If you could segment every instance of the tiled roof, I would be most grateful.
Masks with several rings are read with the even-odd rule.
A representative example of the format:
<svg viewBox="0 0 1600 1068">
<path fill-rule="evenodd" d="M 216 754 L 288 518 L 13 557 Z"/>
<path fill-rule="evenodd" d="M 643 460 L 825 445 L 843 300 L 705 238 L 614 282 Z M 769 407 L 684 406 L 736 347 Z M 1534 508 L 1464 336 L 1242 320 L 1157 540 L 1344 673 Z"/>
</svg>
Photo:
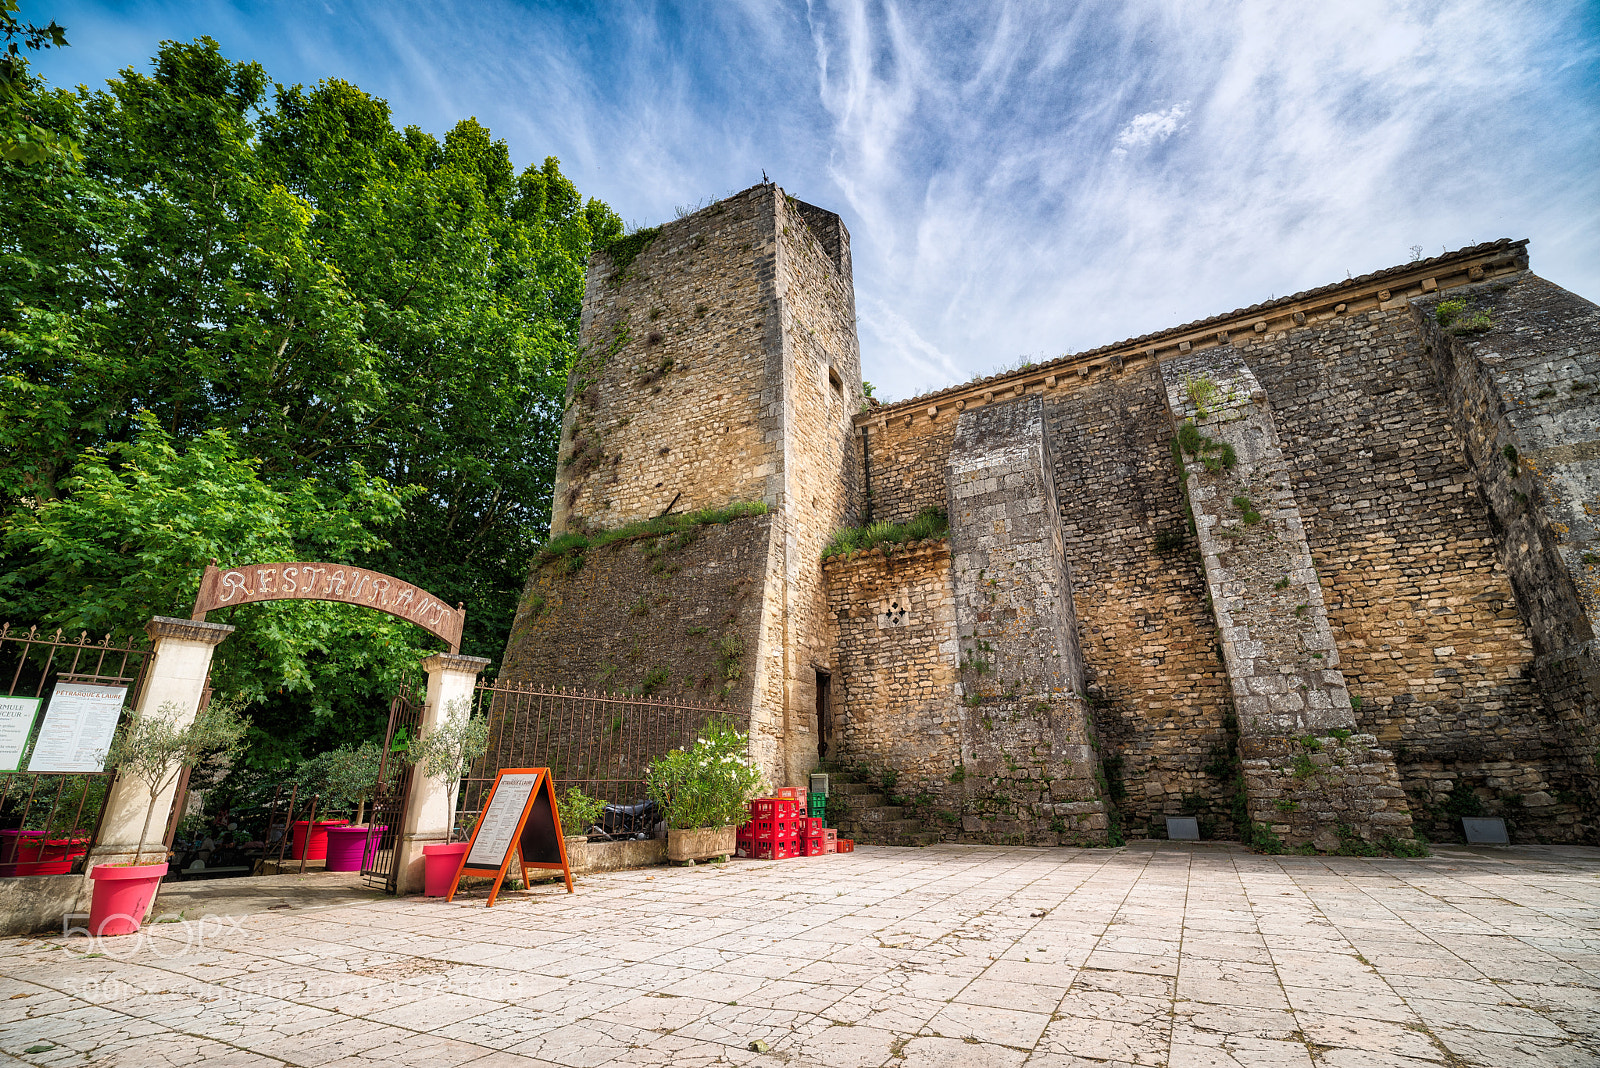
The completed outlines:
<svg viewBox="0 0 1600 1068">
<path fill-rule="evenodd" d="M 1529 240 L 1503 238 L 1487 242 L 1340 281 L 1169 328 L 1040 363 L 975 379 L 940 390 L 885 404 L 869 410 L 863 416 L 875 416 L 908 405 L 924 405 L 946 396 L 971 390 L 978 386 L 1006 382 L 1020 376 L 1032 378 L 1052 369 L 1078 364 L 1098 356 L 1130 349 L 1146 348 L 1167 338 L 1203 331 L 1207 328 L 1287 306 L 1312 301 L 1319 297 L 1356 289 L 1371 289 L 1376 282 L 1405 275 L 1426 274 L 1431 267 L 1446 266 L 1499 251 L 1524 247 Z"/>
</svg>

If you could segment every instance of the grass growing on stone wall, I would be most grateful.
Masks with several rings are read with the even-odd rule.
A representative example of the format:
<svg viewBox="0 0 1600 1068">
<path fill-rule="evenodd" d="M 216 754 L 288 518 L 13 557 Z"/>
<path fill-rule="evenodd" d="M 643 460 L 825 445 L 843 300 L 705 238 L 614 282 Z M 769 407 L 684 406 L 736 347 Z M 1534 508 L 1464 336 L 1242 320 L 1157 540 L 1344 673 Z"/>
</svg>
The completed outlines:
<svg viewBox="0 0 1600 1068">
<path fill-rule="evenodd" d="M 1493 325 L 1491 315 L 1488 309 L 1475 307 L 1467 300 L 1458 298 L 1440 302 L 1435 309 L 1435 319 L 1438 324 L 1447 334 L 1458 335 L 1483 332 L 1491 329 Z"/>
<path fill-rule="evenodd" d="M 1220 387 L 1207 375 L 1186 376 L 1184 380 L 1185 391 L 1190 401 L 1195 407 L 1199 417 L 1204 418 L 1222 394 Z"/>
<path fill-rule="evenodd" d="M 1166 552 L 1182 548 L 1187 542 L 1187 534 L 1182 528 L 1170 528 L 1157 531 L 1155 535 L 1155 549 L 1159 552 Z"/>
<path fill-rule="evenodd" d="M 941 509 L 929 508 L 922 510 L 915 518 L 905 523 L 877 522 L 866 526 L 841 529 L 835 532 L 822 554 L 823 559 L 848 555 L 853 552 L 882 546 L 891 548 L 912 541 L 944 537 L 948 529 L 948 517 Z"/>
<path fill-rule="evenodd" d="M 652 694 L 666 684 L 671 679 L 671 670 L 663 666 L 657 665 L 647 672 L 644 678 L 634 692 L 638 695 L 647 696 Z"/>
<path fill-rule="evenodd" d="M 659 234 L 660 226 L 636 230 L 632 233 L 615 239 L 603 250 L 610 254 L 613 266 L 613 272 L 608 280 L 614 284 L 622 282 L 635 258 L 651 244 Z"/>
<path fill-rule="evenodd" d="M 1213 439 L 1203 434 L 1191 419 L 1180 425 L 1177 439 L 1179 448 L 1192 458 L 1200 459 L 1208 473 L 1218 474 L 1231 470 L 1237 463 L 1236 451 L 1231 444 Z"/>
<path fill-rule="evenodd" d="M 740 662 L 744 651 L 742 642 L 738 635 L 730 632 L 722 636 L 715 645 L 718 671 L 727 682 L 737 681 L 742 675 L 743 670 Z"/>
<path fill-rule="evenodd" d="M 721 509 L 704 509 L 689 513 L 665 515 L 628 524 L 618 528 L 587 533 L 571 532 L 549 539 L 534 557 L 534 568 L 541 568 L 557 562 L 562 562 L 568 575 L 580 570 L 588 552 L 611 544 L 642 539 L 688 534 L 701 526 L 721 524 L 748 517 L 767 514 L 768 508 L 764 502 L 738 502 Z M 675 548 L 688 544 L 688 540 L 681 540 Z"/>
</svg>

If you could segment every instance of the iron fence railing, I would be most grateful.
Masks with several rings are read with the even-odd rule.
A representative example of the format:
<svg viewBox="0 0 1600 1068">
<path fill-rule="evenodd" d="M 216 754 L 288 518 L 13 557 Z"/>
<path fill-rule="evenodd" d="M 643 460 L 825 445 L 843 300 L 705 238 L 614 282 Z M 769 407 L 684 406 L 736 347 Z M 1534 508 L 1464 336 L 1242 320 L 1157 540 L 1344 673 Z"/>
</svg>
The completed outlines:
<svg viewBox="0 0 1600 1068">
<path fill-rule="evenodd" d="M 475 692 L 475 711 L 489 715 L 490 745 L 463 780 L 456 825 L 471 831 L 499 769 L 511 767 L 550 767 L 559 795 L 572 788 L 612 803 L 627 804 L 643 800 L 645 776 L 651 762 L 671 750 L 692 743 L 705 722 L 715 718 L 747 731 L 749 715 L 716 705 L 625 694 L 574 691 L 502 680 L 480 683 Z"/>
</svg>

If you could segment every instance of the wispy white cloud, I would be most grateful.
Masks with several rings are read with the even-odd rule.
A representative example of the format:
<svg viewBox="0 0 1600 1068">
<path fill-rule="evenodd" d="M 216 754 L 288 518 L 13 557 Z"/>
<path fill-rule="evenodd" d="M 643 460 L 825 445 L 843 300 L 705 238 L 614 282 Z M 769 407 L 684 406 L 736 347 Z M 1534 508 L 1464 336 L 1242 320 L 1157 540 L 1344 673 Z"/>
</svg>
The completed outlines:
<svg viewBox="0 0 1600 1068">
<path fill-rule="evenodd" d="M 198 0 L 60 1 L 51 15 L 67 25 L 75 47 L 39 60 L 57 82 L 98 81 L 153 52 L 158 39 L 212 33 L 235 58 L 259 58 L 281 82 L 341 76 L 392 102 L 397 121 L 439 131 L 470 113 L 507 139 L 519 164 L 556 154 L 581 188 L 643 224 L 671 218 L 675 206 L 752 185 L 764 170 L 797 197 L 840 211 L 852 231 L 865 374 L 892 397 L 964 380 L 1024 354 L 1055 354 L 1087 348 L 1404 261 L 1417 243 L 1428 253 L 1503 236 L 1531 237 L 1535 270 L 1593 299 L 1600 294 L 1600 46 L 1591 8 L 1579 0 L 1344 0 L 1193 0 L 1170 4 L 1036 0 L 937 5 L 888 0 L 799 0 L 770 4 L 614 2 L 575 10 L 561 5 L 355 3 L 326 8 L 215 5 Z"/>
<path fill-rule="evenodd" d="M 1125 157 L 1130 150 L 1164 142 L 1180 129 L 1189 107 L 1189 101 L 1171 105 L 1166 110 L 1146 112 L 1135 116 L 1117 135 L 1112 152 L 1117 158 Z"/>
</svg>

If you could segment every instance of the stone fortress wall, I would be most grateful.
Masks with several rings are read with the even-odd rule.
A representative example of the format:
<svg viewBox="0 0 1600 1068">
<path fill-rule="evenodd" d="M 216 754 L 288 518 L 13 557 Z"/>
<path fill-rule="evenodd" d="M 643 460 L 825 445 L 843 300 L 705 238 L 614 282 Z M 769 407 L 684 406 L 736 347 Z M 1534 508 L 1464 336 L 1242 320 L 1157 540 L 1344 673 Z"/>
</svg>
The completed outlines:
<svg viewBox="0 0 1600 1068">
<path fill-rule="evenodd" d="M 1344 839 L 1447 833 L 1456 814 L 1506 814 L 1520 839 L 1593 840 L 1596 685 L 1591 617 L 1600 558 L 1590 514 L 1600 482 L 1600 330 L 1594 306 L 1529 273 L 1524 242 L 1497 241 L 888 406 L 863 407 L 847 234 L 837 217 L 762 184 L 667 226 L 622 256 L 595 255 L 585 296 L 583 364 L 574 372 L 557 485 L 556 528 L 609 527 L 662 513 L 762 499 L 772 512 L 694 566 L 751 592 L 735 623 L 747 644 L 747 674 L 728 699 L 752 711 L 753 747 L 775 782 L 800 784 L 826 742 L 829 760 L 898 774 L 901 801 L 947 838 L 1062 842 L 1164 834 L 1164 815 L 1196 814 L 1207 834 L 1334 848 Z M 607 581 L 564 593 L 561 576 L 538 578 L 523 601 L 565 604 L 560 627 L 519 625 L 505 663 L 508 674 L 560 673 L 546 642 L 604 642 L 606 611 L 571 614 L 583 597 L 633 603 L 646 579 L 612 567 Z M 821 560 L 832 530 L 871 521 L 906 521 L 928 506 L 950 515 L 947 537 L 900 550 Z M 1441 299 L 1488 312 L 1487 330 L 1452 333 L 1435 319 Z M 1174 440 L 1185 421 L 1216 446 L 1184 454 Z M 1205 465 L 1228 442 L 1237 465 Z"/>
<path fill-rule="evenodd" d="M 1587 609 L 1600 556 L 1588 549 L 1596 491 L 1588 465 L 1600 446 L 1590 383 L 1600 389 L 1595 306 L 1529 273 L 1524 243 L 1501 241 L 1357 279 L 1173 330 L 869 411 L 858 416 L 873 519 L 903 520 L 946 499 L 939 475 L 962 416 L 974 409 L 1037 395 L 1046 407 L 1056 471 L 1056 494 L 1094 716 L 1121 822 L 1130 833 L 1161 834 L 1163 816 L 1195 813 L 1213 834 L 1240 835 L 1245 814 L 1294 843 L 1310 838 L 1305 801 L 1271 792 L 1265 772 L 1240 759 L 1239 693 L 1250 681 L 1231 677 L 1215 604 L 1219 589 L 1255 602 L 1284 601 L 1296 625 L 1312 631 L 1319 599 L 1353 723 L 1300 723 L 1315 750 L 1282 733 L 1271 747 L 1279 764 L 1349 766 L 1363 809 L 1409 815 L 1422 832 L 1444 836 L 1460 812 L 1506 814 L 1521 837 L 1587 841 L 1595 837 L 1593 637 Z M 1189 519 L 1193 457 L 1180 466 L 1173 442 L 1184 411 L 1183 364 L 1203 355 L 1218 386 L 1237 368 L 1259 394 L 1252 419 L 1277 439 L 1276 484 L 1251 499 L 1257 508 L 1291 511 L 1311 567 L 1276 568 L 1251 591 L 1207 554 Z M 1433 317 L 1441 298 L 1487 309 L 1493 326 L 1482 334 L 1445 335 Z M 1249 528 L 1229 555 L 1248 573 L 1286 548 Z M 1203 502 L 1195 517 L 1237 523 L 1236 486 Z M 1503 453 L 1514 437 L 1523 460 L 1515 477 Z M 1313 786 L 1329 774 L 1319 771 L 1279 785 Z M 1241 773 L 1255 798 L 1235 805 Z M 1327 729 L 1353 732 L 1351 742 L 1327 741 Z M 1355 827 L 1347 813 L 1324 822 Z"/>
</svg>

